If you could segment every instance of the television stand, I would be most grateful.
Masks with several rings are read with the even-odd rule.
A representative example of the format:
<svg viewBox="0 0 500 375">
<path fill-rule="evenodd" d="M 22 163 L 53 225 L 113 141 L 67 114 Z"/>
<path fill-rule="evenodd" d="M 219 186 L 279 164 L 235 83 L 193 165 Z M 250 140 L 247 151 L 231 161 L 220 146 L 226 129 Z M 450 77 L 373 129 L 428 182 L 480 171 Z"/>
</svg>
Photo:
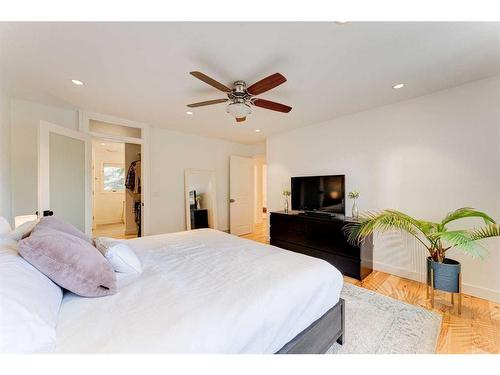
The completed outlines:
<svg viewBox="0 0 500 375">
<path fill-rule="evenodd" d="M 339 214 L 323 211 L 301 211 L 297 214 L 300 215 L 314 217 L 324 218 L 329 219 L 340 218 L 344 216 Z"/>
<path fill-rule="evenodd" d="M 346 224 L 355 219 L 329 213 L 325 216 L 313 216 L 298 211 L 270 212 L 270 244 L 282 248 L 325 260 L 337 268 L 343 274 L 361 280 L 370 274 L 373 268 L 373 242 L 371 236 L 365 239 L 360 246 L 353 246 L 347 242 L 343 229 Z"/>
</svg>

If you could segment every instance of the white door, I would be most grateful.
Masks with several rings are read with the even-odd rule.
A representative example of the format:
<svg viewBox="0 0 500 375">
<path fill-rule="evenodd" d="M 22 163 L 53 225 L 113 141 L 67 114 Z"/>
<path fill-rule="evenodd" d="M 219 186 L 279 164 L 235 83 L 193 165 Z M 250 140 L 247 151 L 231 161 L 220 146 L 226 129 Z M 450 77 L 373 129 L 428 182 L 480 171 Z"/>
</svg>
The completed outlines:
<svg viewBox="0 0 500 375">
<path fill-rule="evenodd" d="M 82 230 L 89 233 L 91 220 L 86 216 L 86 208 L 88 176 L 88 152 L 89 144 L 87 135 L 81 132 L 41 121 L 39 131 L 38 170 L 38 212 L 41 217 L 44 211 L 52 211 L 54 215 Z"/>
<path fill-rule="evenodd" d="M 254 162 L 251 157 L 230 156 L 230 233 L 236 235 L 240 235 L 253 232 L 253 210 L 254 206 L 253 202 L 254 196 Z"/>
</svg>

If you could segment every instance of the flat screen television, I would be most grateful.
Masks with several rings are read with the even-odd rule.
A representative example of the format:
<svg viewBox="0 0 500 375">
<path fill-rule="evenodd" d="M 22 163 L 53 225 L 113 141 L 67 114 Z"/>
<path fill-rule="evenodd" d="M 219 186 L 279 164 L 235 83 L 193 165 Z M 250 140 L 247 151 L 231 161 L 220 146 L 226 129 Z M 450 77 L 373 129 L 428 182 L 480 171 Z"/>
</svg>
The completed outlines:
<svg viewBox="0 0 500 375">
<path fill-rule="evenodd" d="M 345 214 L 345 175 L 332 175 L 328 176 L 291 177 L 291 194 L 292 210 L 307 211 L 316 211 L 316 210 L 333 213 L 341 214 Z"/>
</svg>

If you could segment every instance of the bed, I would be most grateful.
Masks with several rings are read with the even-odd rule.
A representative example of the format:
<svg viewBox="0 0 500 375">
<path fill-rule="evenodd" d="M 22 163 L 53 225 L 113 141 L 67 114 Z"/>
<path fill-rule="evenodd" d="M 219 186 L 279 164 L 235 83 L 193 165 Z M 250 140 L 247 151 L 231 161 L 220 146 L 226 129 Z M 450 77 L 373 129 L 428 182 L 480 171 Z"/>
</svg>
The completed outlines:
<svg viewBox="0 0 500 375">
<path fill-rule="evenodd" d="M 56 353 L 313 353 L 324 352 L 336 341 L 342 343 L 344 314 L 343 302 L 340 298 L 343 280 L 339 271 L 325 261 L 230 235 L 210 228 L 126 240 L 143 263 L 143 272 L 139 275 L 118 276 L 119 293 L 111 296 L 99 298 L 83 298 L 68 292 L 64 297 L 57 326 Z"/>
</svg>

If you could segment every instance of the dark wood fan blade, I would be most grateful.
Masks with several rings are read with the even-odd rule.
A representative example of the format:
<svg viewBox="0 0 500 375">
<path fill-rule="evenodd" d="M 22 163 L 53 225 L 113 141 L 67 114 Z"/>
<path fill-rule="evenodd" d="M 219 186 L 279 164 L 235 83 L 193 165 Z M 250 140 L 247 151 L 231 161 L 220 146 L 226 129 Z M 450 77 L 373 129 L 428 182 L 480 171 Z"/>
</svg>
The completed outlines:
<svg viewBox="0 0 500 375">
<path fill-rule="evenodd" d="M 229 100 L 227 99 L 215 99 L 217 100 L 212 100 L 201 102 L 189 104 L 187 106 L 191 108 L 199 107 L 204 106 L 215 104 L 223 103 Z"/>
<path fill-rule="evenodd" d="M 241 117 L 243 118 L 236 118 L 236 122 L 244 122 L 246 119 L 246 117 Z"/>
<path fill-rule="evenodd" d="M 258 95 L 265 92 L 270 90 L 286 82 L 286 78 L 278 72 L 274 74 L 269 76 L 255 83 L 246 89 L 252 95 Z"/>
<path fill-rule="evenodd" d="M 191 71 L 190 74 L 208 84 L 215 88 L 224 92 L 231 92 L 232 90 L 226 86 L 221 83 L 217 81 L 198 71 Z"/>
<path fill-rule="evenodd" d="M 270 101 L 263 99 L 255 99 L 250 102 L 254 105 L 263 108 L 280 112 L 287 113 L 291 111 L 292 107 L 282 104 L 276 102 Z"/>
</svg>

